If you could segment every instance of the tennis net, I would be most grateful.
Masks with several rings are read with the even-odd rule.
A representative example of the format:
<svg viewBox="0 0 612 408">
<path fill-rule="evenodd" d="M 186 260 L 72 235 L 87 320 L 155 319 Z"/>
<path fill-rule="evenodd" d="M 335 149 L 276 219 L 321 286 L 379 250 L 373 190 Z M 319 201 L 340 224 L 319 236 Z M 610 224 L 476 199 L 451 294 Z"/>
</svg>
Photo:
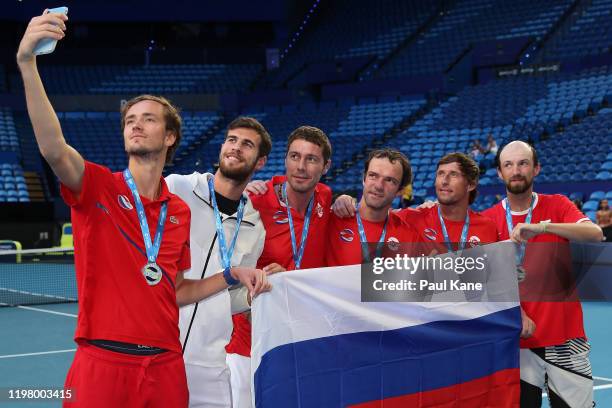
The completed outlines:
<svg viewBox="0 0 612 408">
<path fill-rule="evenodd" d="M 0 307 L 5 306 L 31 305 L 44 304 L 77 302 L 77 293 L 74 263 L 73 248 L 46 248 L 48 249 L 24 250 L 0 250 Z"/>
</svg>

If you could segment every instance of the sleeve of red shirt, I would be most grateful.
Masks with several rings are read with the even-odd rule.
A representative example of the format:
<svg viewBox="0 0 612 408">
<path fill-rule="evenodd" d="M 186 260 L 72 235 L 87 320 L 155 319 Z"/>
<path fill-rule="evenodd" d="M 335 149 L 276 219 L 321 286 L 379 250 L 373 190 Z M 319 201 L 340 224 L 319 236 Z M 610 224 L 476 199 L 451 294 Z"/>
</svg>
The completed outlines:
<svg viewBox="0 0 612 408">
<path fill-rule="evenodd" d="M 482 211 L 481 213 L 483 216 L 488 218 L 492 220 L 495 220 L 495 211 L 494 206 L 492 206 Z"/>
<path fill-rule="evenodd" d="M 259 209 L 261 205 L 265 195 L 263 194 L 257 194 L 251 193 L 249 192 L 248 194 L 254 208 L 259 211 Z"/>
<path fill-rule="evenodd" d="M 187 241 L 185 243 L 182 249 L 178 264 L 178 271 L 185 271 L 191 268 L 190 255 L 190 249 Z"/>
<path fill-rule="evenodd" d="M 500 241 L 500 234 L 497 227 L 495 222 L 491 219 L 483 215 L 482 219 L 483 219 L 484 228 L 487 232 L 483 238 L 484 242 L 482 243 L 485 244 L 494 243 Z"/>
<path fill-rule="evenodd" d="M 93 203 L 97 194 L 97 192 L 103 185 L 107 185 L 107 180 L 110 182 L 112 178 L 112 173 L 108 168 L 85 160 L 84 174 L 83 175 L 81 190 L 79 193 L 75 193 L 62 183 L 60 183 L 60 192 L 65 203 L 71 207 L 84 206 Z"/>
<path fill-rule="evenodd" d="M 427 245 L 421 237 L 414 225 L 408 224 L 402 220 L 402 232 L 400 238 L 401 247 L 402 253 L 406 254 L 410 256 L 421 256 L 426 253 L 430 253 L 431 251 L 427 251 L 426 245 Z"/>
<path fill-rule="evenodd" d="M 420 241 L 419 234 L 415 226 L 416 225 L 406 223 L 405 221 L 400 219 L 403 227 L 401 232 L 400 239 L 400 243 L 407 243 L 411 244 L 416 243 Z"/>
<path fill-rule="evenodd" d="M 257 260 L 256 267 L 261 269 L 267 266 L 272 263 L 266 256 L 264 249 L 265 249 L 265 236 L 270 232 L 266 229 L 269 228 L 268 223 L 269 221 L 263 209 L 266 207 L 266 203 L 268 199 L 269 194 L 274 193 L 274 187 L 271 179 L 266 182 L 268 190 L 265 194 L 260 194 L 248 193 L 249 197 L 253 206 L 256 210 L 260 212 L 260 217 L 263 224 L 265 230 L 264 241 L 261 245 L 262 245 L 261 250 L 259 253 L 259 257 Z"/>
<path fill-rule="evenodd" d="M 562 195 L 555 195 L 559 203 L 559 209 L 561 216 L 561 222 L 566 223 L 576 223 L 580 221 L 589 218 L 584 214 L 566 197 Z"/>
<path fill-rule="evenodd" d="M 493 223 L 495 227 L 497 234 L 497 241 L 503 241 L 502 237 L 503 233 L 500 229 L 499 224 L 500 226 L 499 221 L 497 218 L 498 214 L 497 205 L 495 205 L 491 207 L 481 212 L 481 213 L 485 218 L 490 219 Z"/>
<path fill-rule="evenodd" d="M 322 203 L 322 206 L 326 209 L 331 209 L 333 195 L 332 191 L 330 187 L 322 183 L 317 184 L 320 188 L 320 199 Z"/>
<path fill-rule="evenodd" d="M 411 208 L 405 208 L 393 213 L 398 216 L 403 222 L 414 227 L 416 229 L 418 225 L 418 221 L 420 220 L 421 214 L 419 210 Z"/>
<path fill-rule="evenodd" d="M 496 242 L 502 241 L 501 236 L 501 232 L 498 228 L 495 222 L 492 219 L 493 226 L 495 229 L 495 238 Z"/>
</svg>

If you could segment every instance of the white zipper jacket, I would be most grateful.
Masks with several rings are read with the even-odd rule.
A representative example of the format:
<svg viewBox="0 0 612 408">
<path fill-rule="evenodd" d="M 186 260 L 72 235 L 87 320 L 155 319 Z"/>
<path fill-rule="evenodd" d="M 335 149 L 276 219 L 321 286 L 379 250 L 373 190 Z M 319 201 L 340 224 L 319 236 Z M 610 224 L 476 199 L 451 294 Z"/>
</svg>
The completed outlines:
<svg viewBox="0 0 612 408">
<path fill-rule="evenodd" d="M 205 367 L 226 368 L 226 354 L 225 347 L 229 342 L 233 328 L 231 317 L 232 313 L 238 313 L 249 309 L 246 297 L 246 288 L 222 291 L 196 304 L 181 307 L 179 325 L 185 363 Z M 191 269 L 185 272 L 184 278 L 196 279 L 211 276 L 223 270 L 219 249 L 214 212 L 210 199 L 210 194 L 207 180 L 214 176 L 209 173 L 202 174 L 195 172 L 190 175 L 169 175 L 166 180 L 169 190 L 185 201 L 191 210 L 190 248 L 191 252 Z M 265 230 L 258 211 L 254 209 L 249 198 L 244 209 L 244 214 L 231 262 L 231 266 L 255 267 L 258 259 L 262 252 L 265 240 Z M 237 223 L 236 213 L 230 216 L 220 213 L 228 247 L 234 236 Z"/>
</svg>

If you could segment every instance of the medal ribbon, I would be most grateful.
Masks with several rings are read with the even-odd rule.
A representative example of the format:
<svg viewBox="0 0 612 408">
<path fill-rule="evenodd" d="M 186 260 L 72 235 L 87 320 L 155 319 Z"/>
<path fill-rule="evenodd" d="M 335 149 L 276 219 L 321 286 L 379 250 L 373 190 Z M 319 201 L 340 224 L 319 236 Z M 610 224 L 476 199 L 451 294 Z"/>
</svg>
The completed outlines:
<svg viewBox="0 0 612 408">
<path fill-rule="evenodd" d="M 224 269 L 231 267 L 231 260 L 237 239 L 241 223 L 243 218 L 246 201 L 245 197 L 241 195 L 240 203 L 237 212 L 236 230 L 233 237 L 229 250 L 228 251 L 225 234 L 223 227 L 221 216 L 218 207 L 215 195 L 214 186 L 214 179 L 212 176 L 208 181 L 209 192 L 215 217 L 216 229 L 219 240 L 219 249 Z"/>
<path fill-rule="evenodd" d="M 507 226 L 509 235 L 511 234 L 514 227 L 513 224 L 511 211 L 509 202 L 507 197 L 505 198 L 506 216 Z M 521 266 L 524 259 L 525 253 L 526 243 L 521 243 L 518 252 L 516 256 L 517 265 Z M 532 193 L 532 198 L 531 202 L 525 222 L 527 224 L 531 223 L 532 216 L 532 212 L 535 201 L 535 194 Z"/>
<path fill-rule="evenodd" d="M 361 218 L 359 212 L 359 204 L 356 210 L 356 217 L 362 250 L 363 255 L 366 262 L 370 262 L 369 249 L 367 243 L 367 239 Z M 376 257 L 380 257 L 382 252 L 383 245 L 385 241 L 387 224 L 389 216 L 387 214 L 383 228 L 382 232 L 377 244 L 375 254 Z"/>
<path fill-rule="evenodd" d="M 460 240 L 458 244 L 458 251 L 462 251 L 465 247 L 467 241 L 467 237 L 470 223 L 469 213 L 469 209 L 467 210 L 465 219 L 461 234 Z M 451 242 L 442 216 L 439 204 L 437 209 L 440 222 L 445 243 L 447 247 L 450 252 L 454 252 Z"/>
<path fill-rule="evenodd" d="M 164 225 L 167 213 L 167 203 L 165 200 L 161 205 L 161 207 L 154 241 L 152 244 L 148 224 L 143 205 L 137 190 L 136 184 L 128 167 L 123 172 L 123 177 L 130 190 L 135 203 L 137 214 L 143 237 L 148 263 L 155 263 L 160 249 L 162 237 L 164 229 Z"/>
<path fill-rule="evenodd" d="M 300 269 L 300 267 L 303 256 L 309 228 L 313 204 L 314 198 L 314 193 L 310 200 L 305 215 L 299 250 L 297 247 L 295 232 L 291 211 L 286 191 L 287 182 L 283 183 L 282 194 L 286 206 L 291 239 L 294 263 L 296 269 Z"/>
</svg>

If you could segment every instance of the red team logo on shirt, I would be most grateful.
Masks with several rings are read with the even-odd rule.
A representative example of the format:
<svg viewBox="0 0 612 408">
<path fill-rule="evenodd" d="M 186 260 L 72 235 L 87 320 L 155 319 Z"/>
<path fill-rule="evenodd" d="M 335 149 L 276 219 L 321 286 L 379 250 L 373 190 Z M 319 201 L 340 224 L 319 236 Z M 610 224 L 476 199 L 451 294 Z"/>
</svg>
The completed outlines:
<svg viewBox="0 0 612 408">
<path fill-rule="evenodd" d="M 345 241 L 346 242 L 352 242 L 354 238 L 354 232 L 350 229 L 343 229 L 339 234 L 341 240 Z"/>
<path fill-rule="evenodd" d="M 321 218 L 323 217 L 323 207 L 319 204 L 321 203 L 317 203 L 317 205 L 315 209 L 316 212 L 318 217 Z"/>
<path fill-rule="evenodd" d="M 128 198 L 124 195 L 118 195 L 118 202 L 121 207 L 126 210 L 131 210 L 134 208 L 133 207 Z"/>
<path fill-rule="evenodd" d="M 481 240 L 480 239 L 478 236 L 473 236 L 469 238 L 469 243 L 472 248 L 480 245 Z"/>
<path fill-rule="evenodd" d="M 398 251 L 400 244 L 399 240 L 395 237 L 389 237 L 387 241 L 387 246 L 390 250 L 394 251 Z"/>
<path fill-rule="evenodd" d="M 276 224 L 283 224 L 288 223 L 288 220 L 286 212 L 280 210 L 276 212 L 272 217 Z"/>
<path fill-rule="evenodd" d="M 435 229 L 431 228 L 425 228 L 423 232 L 425 237 L 430 240 L 435 241 L 437 237 L 437 232 Z"/>
</svg>

